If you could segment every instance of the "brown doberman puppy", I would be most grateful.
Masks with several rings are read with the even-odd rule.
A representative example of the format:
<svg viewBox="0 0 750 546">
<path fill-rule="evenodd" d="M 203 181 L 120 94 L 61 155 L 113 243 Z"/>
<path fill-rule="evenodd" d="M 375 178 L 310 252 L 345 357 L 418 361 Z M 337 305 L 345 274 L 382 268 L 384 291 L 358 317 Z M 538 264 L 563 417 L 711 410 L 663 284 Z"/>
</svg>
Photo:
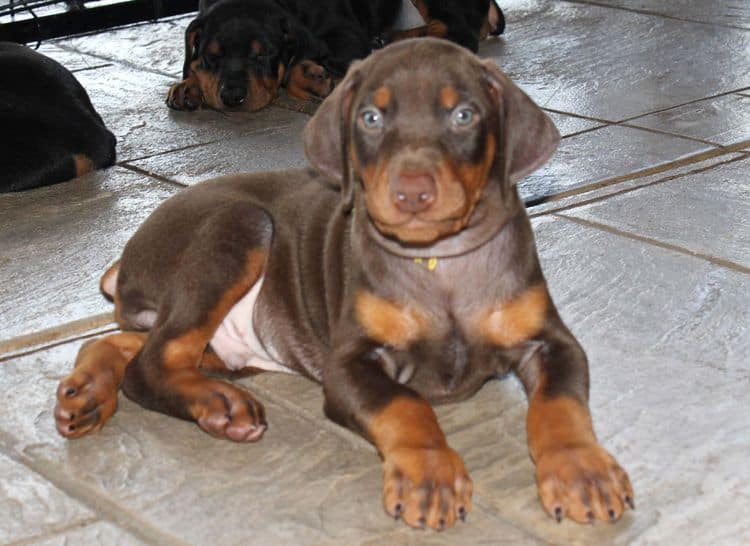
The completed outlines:
<svg viewBox="0 0 750 546">
<path fill-rule="evenodd" d="M 618 519 L 635 498 L 626 473 L 596 439 L 587 405 L 589 382 L 585 353 L 562 322 L 551 300 L 537 257 L 530 224 L 514 184 L 546 161 L 560 139 L 550 119 L 495 66 L 446 40 L 422 39 L 397 43 L 354 65 L 309 123 L 303 135 L 307 153 L 315 169 L 223 177 L 184 190 L 159 207 L 126 245 L 121 260 L 102 276 L 102 290 L 114 300 L 117 320 L 125 331 L 84 344 L 72 373 L 60 383 L 55 414 L 59 433 L 72 439 L 100 428 L 116 409 L 118 387 L 143 407 L 193 421 L 214 437 L 256 442 L 267 429 L 263 409 L 248 391 L 215 378 L 216 373 L 243 369 L 293 371 L 322 383 L 328 417 L 372 441 L 384 460 L 384 505 L 387 512 L 414 527 L 449 528 L 471 508 L 472 484 L 461 458 L 448 444 L 430 404 L 467 398 L 491 379 L 513 370 L 529 394 L 528 437 L 542 503 L 550 516 L 584 522 Z"/>
</svg>

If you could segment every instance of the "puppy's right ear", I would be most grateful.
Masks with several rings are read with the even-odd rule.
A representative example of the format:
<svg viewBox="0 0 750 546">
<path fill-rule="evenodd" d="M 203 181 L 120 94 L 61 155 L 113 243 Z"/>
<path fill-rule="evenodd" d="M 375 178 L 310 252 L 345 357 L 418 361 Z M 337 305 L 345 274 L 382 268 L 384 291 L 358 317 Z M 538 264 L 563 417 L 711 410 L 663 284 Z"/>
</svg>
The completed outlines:
<svg viewBox="0 0 750 546">
<path fill-rule="evenodd" d="M 353 99 L 362 81 L 362 74 L 359 63 L 353 63 L 344 79 L 336 86 L 334 90 L 322 103 L 304 129 L 303 139 L 306 156 L 315 168 L 320 172 L 340 182 L 342 199 L 349 209 L 353 203 L 353 183 L 351 179 L 350 152 L 350 142 Z"/>
<path fill-rule="evenodd" d="M 185 52 L 183 70 L 183 79 L 187 79 L 189 72 L 191 62 L 197 58 L 200 45 L 200 35 L 203 22 L 202 17 L 197 17 L 188 26 L 185 33 Z"/>
</svg>

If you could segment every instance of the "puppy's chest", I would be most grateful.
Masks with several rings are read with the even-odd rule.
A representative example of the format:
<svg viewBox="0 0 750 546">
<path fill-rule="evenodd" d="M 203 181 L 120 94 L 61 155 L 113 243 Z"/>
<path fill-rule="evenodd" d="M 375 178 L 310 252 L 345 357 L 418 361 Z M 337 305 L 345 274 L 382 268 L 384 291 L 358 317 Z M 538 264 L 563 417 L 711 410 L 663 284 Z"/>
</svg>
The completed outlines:
<svg viewBox="0 0 750 546">
<path fill-rule="evenodd" d="M 471 276 L 456 281 L 455 276 L 443 277 L 436 273 L 433 277 L 424 276 L 409 290 L 388 289 L 360 290 L 355 301 L 355 315 L 359 326 L 368 338 L 382 345 L 376 352 L 385 371 L 398 382 L 407 384 L 431 399 L 456 399 L 470 394 L 490 377 L 505 373 L 520 359 L 544 325 L 549 307 L 546 287 L 542 284 L 519 287 Z"/>
</svg>

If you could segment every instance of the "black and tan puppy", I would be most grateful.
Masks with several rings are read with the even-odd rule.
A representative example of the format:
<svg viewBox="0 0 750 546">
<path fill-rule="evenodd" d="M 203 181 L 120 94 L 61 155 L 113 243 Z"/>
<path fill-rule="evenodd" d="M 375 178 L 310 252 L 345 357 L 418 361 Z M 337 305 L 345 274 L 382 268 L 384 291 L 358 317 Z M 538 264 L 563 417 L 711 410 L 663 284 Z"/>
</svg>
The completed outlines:
<svg viewBox="0 0 750 546">
<path fill-rule="evenodd" d="M 445 40 L 423 39 L 395 43 L 354 66 L 305 128 L 306 152 L 316 169 L 223 177 L 185 190 L 161 205 L 126 245 L 121 260 L 102 276 L 101 289 L 114 301 L 116 317 L 124 331 L 83 345 L 72 374 L 60 382 L 55 416 L 59 433 L 72 439 L 100 428 L 116 409 L 118 388 L 144 407 L 192 421 L 214 437 L 256 442 L 267 428 L 263 409 L 248 391 L 215 378 L 215 373 L 247 369 L 295 371 L 323 384 L 326 415 L 374 443 L 383 459 L 385 511 L 413 526 L 450 527 L 471 508 L 472 483 L 460 456 L 449 446 L 430 404 L 469 398 L 487 381 L 511 371 L 519 376 L 529 395 L 528 440 L 544 508 L 556 518 L 617 520 L 634 498 L 627 475 L 596 440 L 588 407 L 588 372 L 585 354 L 560 319 L 548 293 L 536 253 L 530 224 L 514 184 L 551 156 L 560 138 L 550 119 L 494 65 Z"/>
<path fill-rule="evenodd" d="M 289 95 L 304 100 L 326 97 L 333 89 L 333 79 L 342 76 L 352 60 L 366 57 L 377 45 L 404 38 L 422 36 L 443 37 L 476 51 L 480 35 L 503 32 L 502 13 L 492 0 L 413 0 L 424 24 L 407 31 L 392 31 L 403 0 L 201 0 L 199 14 L 186 29 L 183 80 L 170 88 L 166 103 L 172 109 L 190 111 L 205 107 L 226 112 L 251 112 L 267 106 L 276 96 L 280 87 L 285 86 Z"/>
<path fill-rule="evenodd" d="M 115 137 L 106 127 L 91 103 L 86 91 L 69 71 L 57 62 L 24 46 L 14 43 L 0 42 L 0 126 L 5 137 L 0 167 L 0 192 L 18 191 L 62 182 L 91 171 L 111 165 L 115 162 Z"/>
</svg>

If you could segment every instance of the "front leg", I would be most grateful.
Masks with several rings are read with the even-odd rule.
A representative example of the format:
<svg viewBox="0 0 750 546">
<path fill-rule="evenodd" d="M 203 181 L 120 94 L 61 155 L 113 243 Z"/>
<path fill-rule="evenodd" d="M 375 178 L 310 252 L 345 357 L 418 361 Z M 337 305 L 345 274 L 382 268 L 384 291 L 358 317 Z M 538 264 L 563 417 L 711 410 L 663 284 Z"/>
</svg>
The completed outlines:
<svg viewBox="0 0 750 546">
<path fill-rule="evenodd" d="M 353 357 L 334 361 L 324 377 L 325 409 L 327 416 L 336 422 L 362 435 L 376 446 L 383 460 L 383 501 L 386 512 L 397 519 L 402 518 L 408 525 L 418 528 L 426 526 L 438 530 L 453 526 L 457 518 L 464 520 L 471 506 L 472 484 L 461 458 L 448 444 L 430 404 L 413 391 L 397 383 L 384 373 L 374 352 L 357 352 Z"/>
<path fill-rule="evenodd" d="M 559 318 L 555 310 L 551 308 L 546 325 L 538 338 L 543 344 L 515 370 L 525 386 L 529 399 L 527 422 L 528 445 L 531 456 L 536 464 L 536 478 L 540 499 L 546 511 L 560 522 L 566 516 L 580 523 L 590 523 L 595 519 L 614 522 L 620 518 L 627 505 L 634 509 L 634 493 L 628 476 L 613 457 L 599 444 L 595 435 L 588 406 L 588 367 L 584 352 Z"/>
</svg>

